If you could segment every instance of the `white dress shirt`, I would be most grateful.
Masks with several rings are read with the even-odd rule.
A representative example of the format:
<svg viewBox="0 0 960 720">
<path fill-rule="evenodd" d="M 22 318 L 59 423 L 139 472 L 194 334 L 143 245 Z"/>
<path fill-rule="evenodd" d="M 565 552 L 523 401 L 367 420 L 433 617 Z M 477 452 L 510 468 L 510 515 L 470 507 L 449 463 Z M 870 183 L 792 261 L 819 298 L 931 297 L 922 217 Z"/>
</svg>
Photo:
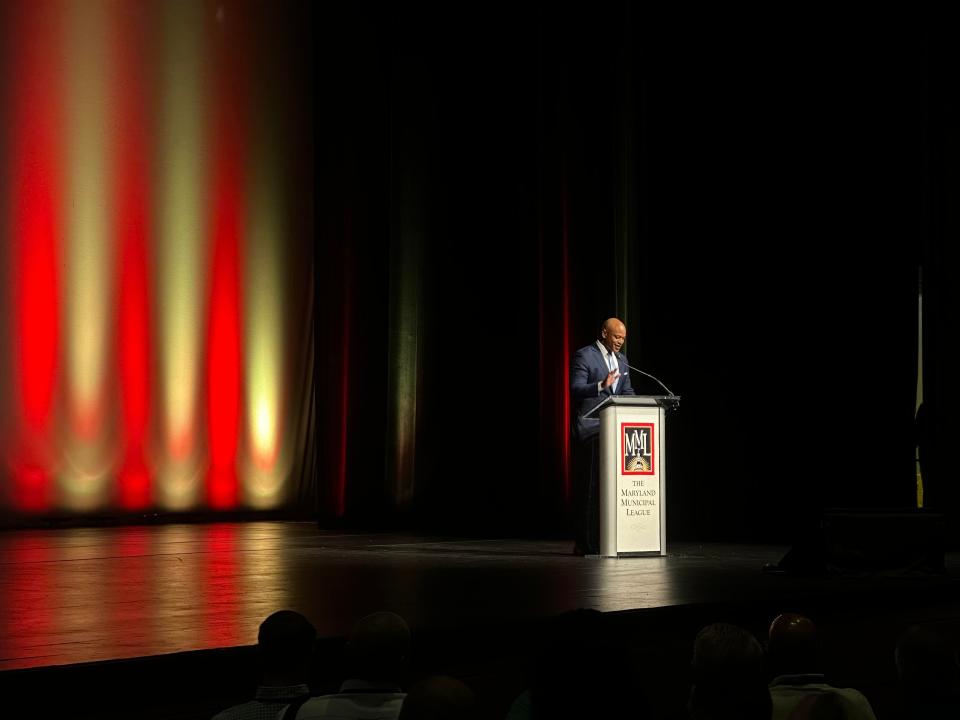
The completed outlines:
<svg viewBox="0 0 960 720">
<path fill-rule="evenodd" d="M 617 359 L 615 353 L 609 352 L 602 342 L 597 339 L 596 343 L 604 357 L 607 367 L 612 371 L 619 372 L 619 364 Z M 619 382 L 619 377 L 611 386 L 613 394 L 615 393 Z M 598 395 L 603 389 L 603 380 L 598 383 Z"/>
</svg>

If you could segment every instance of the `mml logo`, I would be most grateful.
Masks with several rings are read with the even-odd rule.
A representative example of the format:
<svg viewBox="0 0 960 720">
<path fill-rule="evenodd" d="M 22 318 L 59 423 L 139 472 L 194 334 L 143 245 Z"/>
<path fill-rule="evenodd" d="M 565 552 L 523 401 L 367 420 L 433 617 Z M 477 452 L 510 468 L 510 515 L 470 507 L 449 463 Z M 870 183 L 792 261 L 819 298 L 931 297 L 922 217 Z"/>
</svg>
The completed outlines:
<svg viewBox="0 0 960 720">
<path fill-rule="evenodd" d="M 629 475 L 655 475 L 654 423 L 621 423 L 622 474 Z"/>
</svg>

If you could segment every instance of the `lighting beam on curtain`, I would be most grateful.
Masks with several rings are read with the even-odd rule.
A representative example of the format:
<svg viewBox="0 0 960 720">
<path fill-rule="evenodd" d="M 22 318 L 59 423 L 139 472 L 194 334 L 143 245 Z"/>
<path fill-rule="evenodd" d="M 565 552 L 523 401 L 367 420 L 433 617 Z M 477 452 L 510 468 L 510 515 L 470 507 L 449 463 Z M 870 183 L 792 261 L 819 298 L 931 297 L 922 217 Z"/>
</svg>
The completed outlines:
<svg viewBox="0 0 960 720">
<path fill-rule="evenodd" d="M 303 20 L 306 7 L 219 0 L 215 3 L 190 0 L 33 0 L 0 4 L 0 365 L 0 512 L 5 516 L 93 515 L 116 510 L 182 512 L 277 508 L 305 498 L 290 485 L 305 482 L 299 463 L 314 450 L 311 419 L 298 395 L 308 396 L 313 379 L 289 370 L 305 366 L 309 331 L 302 319 L 312 317 L 312 263 L 291 267 L 290 257 L 312 257 L 312 214 L 306 201 L 312 176 L 291 150 L 309 143 L 310 119 L 292 114 L 308 110 Z"/>
<path fill-rule="evenodd" d="M 283 282 L 286 272 L 283 250 L 288 229 L 285 223 L 283 169 L 286 163 L 286 147 L 276 83 L 270 81 L 271 65 L 267 61 L 258 70 L 253 91 L 255 106 L 261 108 L 251 131 L 250 174 L 248 180 L 247 253 L 244 292 L 247 303 L 244 332 L 245 388 L 246 419 L 244 431 L 247 450 L 247 465 L 243 490 L 244 501 L 256 508 L 270 509 L 283 501 L 283 481 L 289 471 L 288 443 L 282 442 L 286 434 L 284 391 L 287 365 L 284 349 L 286 341 L 285 332 L 288 310 L 284 303 Z"/>
<path fill-rule="evenodd" d="M 210 453 L 207 492 L 209 504 L 216 509 L 236 506 L 239 494 L 236 464 L 241 412 L 242 373 L 241 346 L 243 302 L 241 269 L 245 215 L 245 165 L 247 161 L 247 91 L 248 79 L 246 27 L 241 18 L 225 14 L 217 20 L 214 27 L 212 89 L 212 198 L 209 224 L 213 247 L 212 251 L 206 367 L 207 381 L 207 431 Z"/>
<path fill-rule="evenodd" d="M 116 251 L 114 268 L 118 285 L 114 315 L 116 323 L 116 362 L 119 384 L 119 459 L 117 497 L 120 507 L 126 510 L 141 510 L 150 506 L 153 498 L 152 467 L 148 454 L 152 408 L 153 356 L 151 299 L 154 285 L 149 269 L 153 237 L 150 221 L 151 176 L 149 119 L 152 115 L 147 79 L 153 66 L 148 40 L 149 5 L 125 2 L 111 18 L 111 60 L 114 110 L 115 146 L 112 190 L 116 199 Z"/>
<path fill-rule="evenodd" d="M 64 125 L 67 166 L 64 211 L 66 238 L 63 326 L 66 333 L 66 390 L 68 435 L 64 442 L 65 460 L 59 479 L 64 505 L 72 510 L 89 510 L 105 506 L 112 493 L 108 482 L 113 461 L 110 444 L 106 442 L 108 402 L 106 380 L 112 349 L 110 310 L 113 292 L 112 194 L 110 128 L 108 124 L 111 110 L 108 95 L 108 33 L 106 8 L 103 4 L 70 0 L 67 5 L 67 57 L 65 78 L 66 118 Z"/>
<path fill-rule="evenodd" d="M 12 394 L 16 396 L 14 413 L 19 422 L 8 461 L 12 478 L 12 504 L 16 509 L 29 512 L 41 510 L 55 501 L 52 479 L 59 461 L 54 426 L 60 346 L 60 262 L 62 159 L 59 133 L 63 103 L 60 91 L 61 63 L 62 5 L 54 0 L 13 3 L 3 33 L 4 65 L 7 70 L 8 97 L 2 108 L 7 114 L 9 169 L 9 272 L 7 279 L 11 337 L 6 345 L 13 355 Z"/>
<path fill-rule="evenodd" d="M 161 4 L 160 116 L 157 167 L 159 179 L 157 250 L 157 314 L 160 356 L 163 465 L 158 489 L 161 506 L 177 511 L 197 505 L 201 491 L 197 438 L 199 426 L 199 392 L 202 322 L 205 315 L 207 250 L 205 240 L 204 188 L 207 176 L 206 148 L 203 130 L 204 106 L 203 5 L 184 1 Z"/>
</svg>

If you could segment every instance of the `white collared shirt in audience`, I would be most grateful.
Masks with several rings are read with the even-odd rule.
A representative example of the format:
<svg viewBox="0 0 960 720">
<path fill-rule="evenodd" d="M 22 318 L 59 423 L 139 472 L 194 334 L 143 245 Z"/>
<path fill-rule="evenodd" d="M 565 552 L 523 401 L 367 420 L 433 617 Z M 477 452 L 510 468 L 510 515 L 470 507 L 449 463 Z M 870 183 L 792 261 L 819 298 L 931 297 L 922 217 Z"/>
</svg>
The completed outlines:
<svg viewBox="0 0 960 720">
<path fill-rule="evenodd" d="M 372 683 L 362 680 L 352 679 L 344 682 L 339 693 L 312 698 L 303 705 L 296 716 L 297 720 L 396 720 L 400 712 L 406 694 L 398 687 Z"/>
</svg>

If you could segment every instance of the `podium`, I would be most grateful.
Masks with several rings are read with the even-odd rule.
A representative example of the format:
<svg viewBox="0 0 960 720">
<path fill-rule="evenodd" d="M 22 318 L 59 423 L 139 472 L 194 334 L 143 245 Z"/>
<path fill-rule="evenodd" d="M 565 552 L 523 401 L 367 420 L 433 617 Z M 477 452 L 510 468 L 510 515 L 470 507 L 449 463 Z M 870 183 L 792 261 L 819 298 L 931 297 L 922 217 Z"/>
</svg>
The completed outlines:
<svg viewBox="0 0 960 720">
<path fill-rule="evenodd" d="M 609 397 L 585 414 L 585 417 L 598 417 L 600 421 L 599 450 L 599 464 L 600 556 L 605 557 L 646 556 L 666 556 L 665 460 L 666 408 L 680 399 L 676 396 L 621 396 Z"/>
</svg>

